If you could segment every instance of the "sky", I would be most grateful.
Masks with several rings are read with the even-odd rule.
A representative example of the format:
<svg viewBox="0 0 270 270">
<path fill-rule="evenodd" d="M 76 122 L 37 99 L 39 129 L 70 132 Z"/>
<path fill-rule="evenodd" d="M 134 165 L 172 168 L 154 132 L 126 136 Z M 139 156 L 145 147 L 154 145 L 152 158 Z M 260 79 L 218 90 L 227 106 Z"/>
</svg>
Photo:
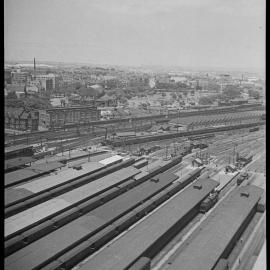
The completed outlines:
<svg viewBox="0 0 270 270">
<path fill-rule="evenodd" d="M 150 65 L 192 67 L 253 68 L 264 69 L 265 65 L 265 0 L 4 0 L 4 29 L 5 61 L 12 61 L 31 60 L 35 57 L 37 61 L 74 62 L 96 64 L 121 65 Z"/>
</svg>

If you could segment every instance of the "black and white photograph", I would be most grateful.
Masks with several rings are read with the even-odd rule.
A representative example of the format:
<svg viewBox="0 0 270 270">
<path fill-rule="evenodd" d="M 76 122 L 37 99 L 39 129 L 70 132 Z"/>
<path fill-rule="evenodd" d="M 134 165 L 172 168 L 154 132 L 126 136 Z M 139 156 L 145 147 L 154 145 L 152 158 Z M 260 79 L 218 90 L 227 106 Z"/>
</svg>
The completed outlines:
<svg viewBox="0 0 270 270">
<path fill-rule="evenodd" d="M 266 0 L 4 0 L 4 231 L 4 270 L 266 270 L 266 41 Z"/>
</svg>

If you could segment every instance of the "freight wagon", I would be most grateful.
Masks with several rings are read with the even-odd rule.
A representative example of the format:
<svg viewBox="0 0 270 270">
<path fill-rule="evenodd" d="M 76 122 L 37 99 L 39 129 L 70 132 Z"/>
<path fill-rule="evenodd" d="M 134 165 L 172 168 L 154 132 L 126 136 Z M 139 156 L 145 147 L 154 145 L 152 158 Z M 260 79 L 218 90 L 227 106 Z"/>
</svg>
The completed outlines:
<svg viewBox="0 0 270 270">
<path fill-rule="evenodd" d="M 25 157 L 32 157 L 34 153 L 34 151 L 33 146 L 23 145 L 15 145 L 17 146 L 13 146 L 5 147 L 5 160 L 12 159 L 12 158 Z"/>
<path fill-rule="evenodd" d="M 15 232 L 12 237 L 6 237 L 7 241 L 5 243 L 5 252 L 7 256 L 26 245 L 40 238 L 54 230 L 66 224 L 79 217 L 79 216 L 96 208 L 131 188 L 144 182 L 151 178 L 156 179 L 158 174 L 163 172 L 182 161 L 182 157 L 178 157 L 162 166 L 155 169 L 148 173 L 141 173 L 134 176 L 133 179 L 129 180 L 122 184 L 120 184 L 114 188 L 81 204 L 70 209 L 51 218 L 49 217 L 41 223 L 39 222 L 28 229 L 25 230 L 21 233 L 19 230 L 16 234 Z M 191 179 L 183 180 L 184 183 L 189 183 L 189 181 L 193 180 L 199 175 L 201 170 L 196 170 L 190 175 Z M 173 180 L 165 178 L 162 184 L 166 186 L 166 182 Z M 153 187 L 161 185 L 150 186 L 150 191 L 155 192 Z M 143 192 L 147 193 L 147 189 L 144 184 Z M 131 198 L 129 197 L 127 202 L 131 203 Z M 138 193 L 142 196 L 142 191 Z M 126 207 L 127 203 L 122 204 Z M 120 209 L 118 206 L 118 212 Z M 138 196 L 135 197 L 138 199 Z"/>
<path fill-rule="evenodd" d="M 178 232 L 198 213 L 198 205 L 215 187 L 218 183 L 216 181 L 209 179 L 204 179 L 202 180 L 198 180 L 192 185 L 181 192 L 157 211 L 145 219 L 130 230 L 120 238 L 81 266 L 81 270 L 91 269 L 92 270 L 103 270 L 107 269 L 114 270 L 124 270 L 129 269 L 142 257 L 152 259 L 168 242 Z"/>
<path fill-rule="evenodd" d="M 215 134 L 204 134 L 206 135 L 202 135 L 192 136 L 188 137 L 189 140 L 199 140 L 211 138 L 215 137 Z"/>
<path fill-rule="evenodd" d="M 228 258 L 233 248 L 238 241 L 247 226 L 256 212 L 256 208 L 259 200 L 262 195 L 263 191 L 262 189 L 254 186 L 247 186 L 234 189 L 228 196 L 224 198 L 223 202 L 217 206 L 195 232 L 191 240 L 181 246 L 181 252 L 178 252 L 176 257 L 168 260 L 166 269 L 171 270 L 180 270 L 222 269 L 226 269 L 226 263 L 219 266 L 219 268 L 214 268 L 218 265 L 220 258 Z"/>
<path fill-rule="evenodd" d="M 200 211 L 201 213 L 205 213 L 211 209 L 209 208 L 211 208 L 217 203 L 218 199 L 218 192 L 214 192 L 212 193 L 204 200 L 203 201 L 200 205 Z"/>
<path fill-rule="evenodd" d="M 265 211 L 266 205 L 266 192 L 264 192 L 261 198 L 258 203 L 257 207 L 257 211 L 263 213 Z"/>
<path fill-rule="evenodd" d="M 256 127 L 249 129 L 249 132 L 254 132 L 259 131 L 259 127 Z"/>
<path fill-rule="evenodd" d="M 190 131 L 186 131 L 182 132 L 165 134 L 152 136 L 145 136 L 139 137 L 135 139 L 127 139 L 125 142 L 126 145 L 142 143 L 147 143 L 145 142 L 164 140 L 169 139 L 194 135 L 205 134 L 216 132 L 220 132 L 238 129 L 252 127 L 265 124 L 265 121 L 260 121 L 262 122 L 252 123 L 242 124 L 230 126 L 224 126 L 220 127 L 203 129 Z M 107 140 L 107 143 L 113 145 L 114 147 L 118 147 L 123 145 L 123 141 L 117 141 Z"/>
<path fill-rule="evenodd" d="M 28 247 L 23 251 L 13 255 L 7 259 L 6 269 L 16 269 L 20 264 L 20 269 L 32 269 L 36 263 L 36 267 L 42 267 L 48 264 L 56 264 L 58 263 L 52 260 L 59 254 L 58 264 L 60 263 L 63 269 L 69 269 L 86 256 L 92 253 L 116 235 L 125 229 L 171 196 L 190 182 L 201 170 L 195 169 L 185 181 L 179 181 L 171 187 L 170 186 L 158 194 L 154 187 L 163 189 L 161 184 L 165 181 L 166 186 L 169 182 L 173 182 L 178 177 L 165 173 L 164 175 L 160 175 L 160 180 L 152 182 L 151 180 L 144 184 L 149 186 L 147 189 L 145 185 L 139 186 L 137 192 L 135 189 L 130 191 L 133 195 L 127 193 L 122 195 L 123 198 L 118 197 L 103 207 L 103 211 L 97 208 L 85 217 L 79 218 L 83 221 L 75 220 L 73 226 L 75 231 L 75 224 L 85 224 L 87 219 L 95 221 L 95 226 L 92 222 L 92 230 L 97 226 L 101 226 L 105 222 L 110 225 L 102 230 L 97 234 L 93 235 L 90 239 L 83 242 L 76 247 L 68 251 L 68 247 L 64 248 L 63 246 L 55 244 L 59 241 L 68 242 L 68 239 L 79 242 L 75 239 L 77 236 L 71 233 L 67 233 L 66 229 L 72 229 L 71 224 L 56 232 L 55 236 L 49 235 L 46 240 L 42 238 L 39 242 L 35 242 L 32 247 Z M 137 201 L 137 207 L 114 223 L 106 219 L 111 219 L 115 216 L 119 216 L 122 210 L 125 213 L 128 208 Z M 20 257 L 20 253 L 25 253 L 27 251 L 28 257 Z M 86 232 L 84 228 L 81 234 L 81 238 L 83 232 L 89 235 L 90 231 Z M 150 197 L 151 199 L 141 204 L 144 200 Z M 49 250 L 47 252 L 43 252 L 41 248 Z M 104 219 L 98 222 L 97 217 Z M 69 242 L 71 249 L 74 245 Z M 51 254 L 51 258 L 48 257 L 49 253 Z M 15 258 L 20 258 L 20 262 Z M 141 197 L 146 195 L 145 199 Z M 153 197 L 154 193 L 157 195 Z M 59 240 L 55 239 L 57 236 Z M 66 254 L 63 253 L 67 250 Z M 106 211 L 104 207 L 107 207 Z M 89 231 L 91 229 L 87 227 Z"/>
<path fill-rule="evenodd" d="M 143 167 L 147 165 L 148 164 L 148 160 L 144 159 L 141 160 L 137 161 L 139 162 L 135 162 L 135 164 L 133 166 L 138 169 Z"/>
<path fill-rule="evenodd" d="M 251 162 L 253 158 L 253 155 L 245 154 L 247 155 L 237 155 L 236 161 L 239 167 L 241 168 L 245 166 Z"/>
<path fill-rule="evenodd" d="M 238 187 L 244 180 L 249 178 L 249 177 L 248 173 L 245 172 L 243 173 L 238 177 L 237 182 Z"/>
<path fill-rule="evenodd" d="M 18 213 L 28 208 L 44 202 L 50 199 L 72 190 L 93 181 L 124 168 L 128 167 L 134 163 L 134 159 L 130 159 L 118 164 L 113 165 L 110 167 L 104 167 L 104 169 L 100 170 L 96 168 L 96 172 L 93 171 L 92 174 L 85 176 L 69 178 L 70 177 L 60 178 L 58 176 L 58 181 L 50 181 L 44 182 L 42 185 L 38 183 L 43 180 L 35 180 L 32 185 L 32 189 L 36 192 L 32 192 L 23 188 L 22 189 L 6 190 L 5 193 L 5 216 L 6 218 Z"/>
<path fill-rule="evenodd" d="M 69 269 L 85 257 L 101 247 L 101 246 L 145 215 L 171 196 L 181 189 L 191 181 L 191 177 L 187 177 L 185 181 L 179 181 L 173 185 L 169 185 L 166 189 L 156 194 L 159 189 L 163 189 L 169 182 L 173 182 L 178 177 L 166 173 L 159 177 L 160 181 L 149 181 L 136 189 L 132 190 L 128 193 L 122 195 L 122 198 L 118 197 L 109 203 L 96 209 L 86 216 L 74 221 L 72 226 L 68 225 L 62 229 L 55 232 L 55 235 L 51 235 L 36 242 L 31 246 L 27 247 L 23 250 L 8 257 L 6 263 L 7 269 L 16 269 L 20 264 L 20 269 L 31 269 L 35 265 L 39 268 L 47 265 L 48 269 L 52 266 L 61 265 L 62 269 Z M 77 237 L 83 237 L 82 233 L 90 235 L 91 230 L 93 231 L 96 226 L 97 229 L 99 225 L 103 229 L 87 240 L 83 236 L 84 242 L 76 240 Z M 86 219 L 92 220 L 92 226 L 86 231 L 83 225 L 86 223 Z M 126 213 L 127 211 L 134 203 L 137 207 L 123 216 L 119 215 L 122 212 Z M 81 227 L 81 234 L 68 233 L 67 229 L 76 231 Z M 70 248 L 65 248 L 61 242 L 70 244 Z M 198 175 L 199 170 L 194 170 L 190 175 Z M 114 220 L 116 216 L 122 217 L 113 223 L 109 220 Z M 26 258 L 19 255 L 24 254 L 25 252 L 28 254 Z M 104 222 L 111 225 L 104 228 Z M 144 202 L 143 196 L 150 199 Z M 78 246 L 74 246 L 71 241 L 76 242 Z M 75 223 L 78 226 L 76 230 Z M 54 259 L 60 257 L 56 260 Z"/>
</svg>

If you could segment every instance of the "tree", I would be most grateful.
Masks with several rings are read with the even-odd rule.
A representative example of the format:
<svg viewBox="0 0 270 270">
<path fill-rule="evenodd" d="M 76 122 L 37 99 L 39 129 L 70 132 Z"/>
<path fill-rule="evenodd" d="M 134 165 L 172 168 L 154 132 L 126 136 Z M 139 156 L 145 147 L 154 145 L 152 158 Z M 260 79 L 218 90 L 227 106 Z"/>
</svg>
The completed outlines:
<svg viewBox="0 0 270 270">
<path fill-rule="evenodd" d="M 249 96 L 254 98 L 255 99 L 259 99 L 260 97 L 260 93 L 259 92 L 255 90 L 249 89 L 248 92 Z"/>
<path fill-rule="evenodd" d="M 232 85 L 227 85 L 223 90 L 223 95 L 226 97 L 231 99 L 236 98 L 240 96 L 241 90 L 240 91 L 239 87 Z"/>
<path fill-rule="evenodd" d="M 17 99 L 17 96 L 15 92 L 9 92 L 6 97 L 6 99 L 10 99 L 8 100 L 13 99 Z"/>
<path fill-rule="evenodd" d="M 202 105 L 209 105 L 213 103 L 213 101 L 210 97 L 204 96 L 205 97 L 201 97 L 199 100 L 199 104 Z"/>
<path fill-rule="evenodd" d="M 199 104 L 202 105 L 210 105 L 214 103 L 219 97 L 219 95 L 210 95 L 208 96 L 204 96 L 199 99 Z"/>
<path fill-rule="evenodd" d="M 78 91 L 79 95 L 87 97 L 93 97 L 98 98 L 102 96 L 104 92 L 104 90 L 102 89 L 97 89 L 97 90 L 93 88 L 89 87 L 91 88 L 85 88 L 87 87 L 83 86 L 82 87 L 78 89 Z"/>
<path fill-rule="evenodd" d="M 166 95 L 163 91 L 162 96 L 162 97 L 166 97 Z"/>
</svg>

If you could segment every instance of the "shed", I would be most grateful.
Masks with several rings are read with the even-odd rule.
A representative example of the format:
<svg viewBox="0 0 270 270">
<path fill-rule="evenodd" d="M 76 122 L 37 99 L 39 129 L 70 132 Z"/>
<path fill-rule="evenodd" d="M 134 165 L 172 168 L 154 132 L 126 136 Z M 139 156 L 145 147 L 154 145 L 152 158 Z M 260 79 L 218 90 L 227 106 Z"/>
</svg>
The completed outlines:
<svg viewBox="0 0 270 270">
<path fill-rule="evenodd" d="M 192 166 L 195 167 L 199 167 L 203 165 L 203 163 L 201 159 L 197 158 L 192 161 Z"/>
<path fill-rule="evenodd" d="M 18 157 L 20 158 L 16 158 L 10 159 L 6 161 L 5 162 L 5 171 L 14 169 L 30 163 L 35 161 L 35 159 L 31 157 Z"/>
<path fill-rule="evenodd" d="M 226 166 L 226 172 L 235 172 L 237 170 L 236 166 L 232 165 L 234 164 L 230 164 Z"/>
</svg>

